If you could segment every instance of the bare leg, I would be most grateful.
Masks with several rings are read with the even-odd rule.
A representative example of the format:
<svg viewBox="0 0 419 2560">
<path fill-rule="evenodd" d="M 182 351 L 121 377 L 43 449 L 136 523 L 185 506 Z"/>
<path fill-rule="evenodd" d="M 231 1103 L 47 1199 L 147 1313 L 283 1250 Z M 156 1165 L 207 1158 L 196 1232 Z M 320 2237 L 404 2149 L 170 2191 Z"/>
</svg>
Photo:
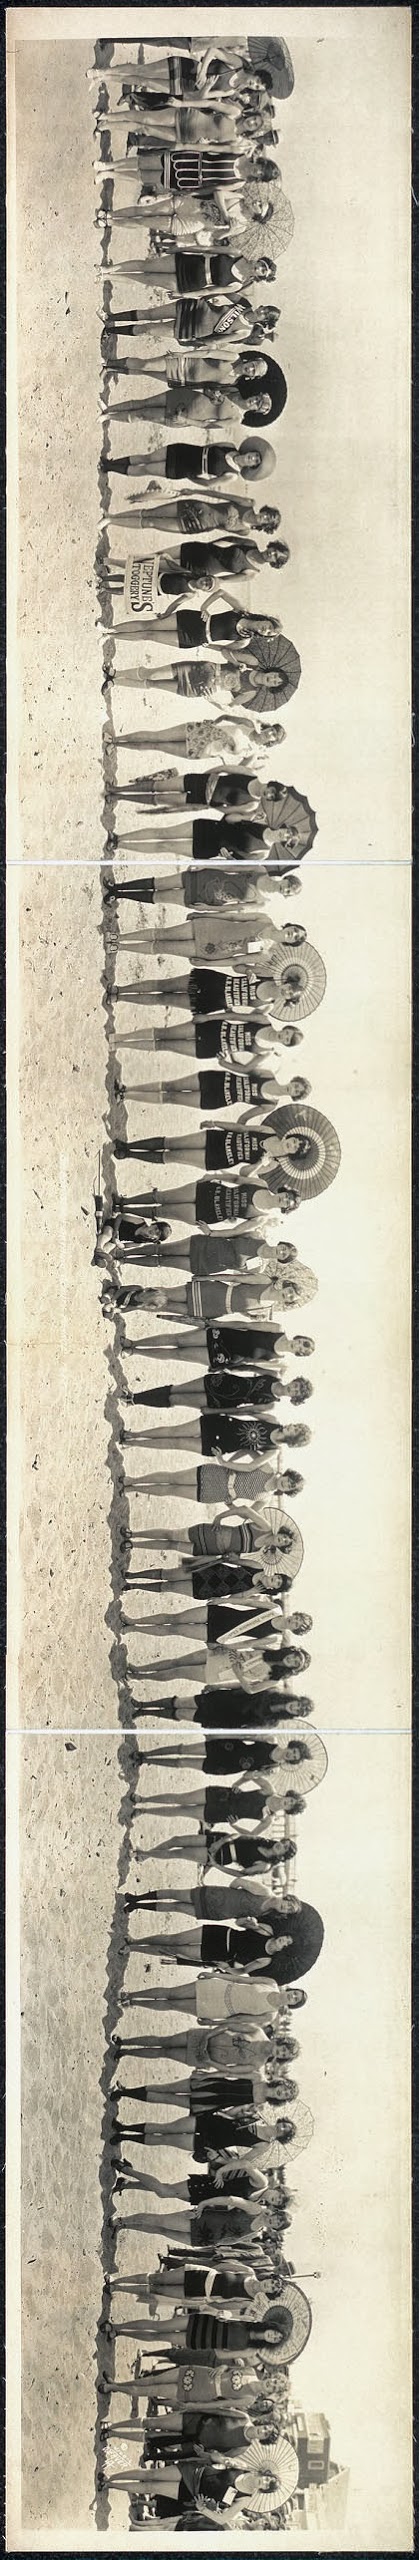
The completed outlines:
<svg viewBox="0 0 419 2560">
<path fill-rule="evenodd" d="M 176 2008 L 186 2013 L 190 2012 L 196 2017 L 196 1998 L 195 1985 L 172 1985 L 169 1990 L 166 1986 L 155 1986 L 151 1989 L 141 1989 L 140 1994 L 123 1991 L 120 1996 L 120 2007 L 149 2008 L 163 2010 Z M 157 1752 L 154 1756 L 158 1761 Z"/>
<path fill-rule="evenodd" d="M 169 1437 L 171 1447 L 185 1449 L 193 1455 L 196 1450 L 198 1464 L 201 1454 L 201 1444 L 199 1422 L 194 1425 L 192 1420 L 184 1425 L 168 1425 L 168 1429 L 157 1432 L 153 1429 L 139 1433 L 124 1430 L 123 1436 L 126 1444 L 147 1447 L 165 1446 Z"/>
<path fill-rule="evenodd" d="M 140 2126 L 121 2125 L 115 2126 L 112 2135 L 113 2142 L 125 2142 L 159 2146 L 166 2144 L 184 2148 L 191 2154 L 192 2130 L 189 2114 L 185 2123 L 184 2116 L 174 2119 L 170 2125 L 164 2123 L 144 2124 Z M 156 2103 L 156 2089 L 150 2094 Z"/>
<path fill-rule="evenodd" d="M 142 2037 L 118 2038 L 114 2039 L 113 2049 L 117 2060 L 121 2054 L 143 2055 L 154 2059 L 156 2051 L 156 2037 L 151 2035 Z M 188 2055 L 188 2033 L 184 2032 L 173 2036 L 167 2035 L 158 2037 L 158 2048 L 159 2056 L 166 2053 L 171 2056 L 175 2056 L 186 2063 Z"/>
<path fill-rule="evenodd" d="M 177 2196 L 186 2202 L 190 2203 L 189 2188 L 189 2180 L 168 2183 L 159 2179 L 155 2173 L 151 2174 L 138 2170 L 135 2174 L 136 2185 L 142 2190 L 160 2195 L 165 2199 L 171 2199 Z M 137 2222 L 137 2216 L 130 2217 L 130 2223 L 134 2226 Z M 130 2227 L 128 2222 L 125 2227 Z"/>
<path fill-rule="evenodd" d="M 206 1643 L 207 1617 L 206 1608 L 198 1601 L 192 1610 L 183 1611 L 177 1622 L 180 1635 L 189 1637 L 196 1643 L 200 1641 L 203 1647 Z M 173 1615 L 163 1613 L 152 1620 L 153 1632 L 173 1634 L 174 1630 Z M 132 1632 L 150 1632 L 150 1619 L 147 1614 L 144 1618 L 127 1620 L 123 1617 L 122 1624 Z"/>
<path fill-rule="evenodd" d="M 179 1835 L 169 1841 L 161 1840 L 146 1849 L 142 1848 L 134 1854 L 143 1862 L 145 1858 L 153 1860 L 157 1857 L 164 1857 L 165 1864 L 168 1859 L 180 1859 L 185 1861 L 190 1861 L 197 1867 L 203 1866 L 204 1846 L 202 1838 L 190 1838 L 185 1835 Z M 155 2040 L 152 2041 L 151 2050 L 155 2052 Z M 168 1811 L 172 1813 L 173 1807 L 169 1803 Z M 144 1804 L 141 1808 L 142 1815 L 144 1812 Z M 170 1908 L 170 1897 L 168 1899 Z"/>
<path fill-rule="evenodd" d="M 148 1954 L 157 1952 L 163 1960 L 171 1963 L 175 1961 L 199 1967 L 201 1962 L 201 1925 L 195 1927 L 179 1934 L 176 1932 L 163 1936 L 153 1932 L 152 1936 L 136 1940 L 135 1947 Z"/>
</svg>

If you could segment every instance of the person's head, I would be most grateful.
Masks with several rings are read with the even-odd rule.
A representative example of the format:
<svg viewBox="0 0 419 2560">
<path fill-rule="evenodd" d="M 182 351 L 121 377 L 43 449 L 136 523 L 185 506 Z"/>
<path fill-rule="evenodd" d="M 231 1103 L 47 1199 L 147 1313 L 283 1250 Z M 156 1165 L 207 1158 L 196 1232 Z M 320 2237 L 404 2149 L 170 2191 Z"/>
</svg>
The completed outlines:
<svg viewBox="0 0 419 2560">
<path fill-rule="evenodd" d="M 277 625 L 275 617 L 267 614 L 261 614 L 249 613 L 246 618 L 247 626 L 254 633 L 264 638 L 269 639 L 276 635 Z"/>
<path fill-rule="evenodd" d="M 281 672 L 279 668 L 276 669 L 264 669 L 263 673 L 264 691 L 265 694 L 272 694 L 277 701 L 280 697 L 284 688 L 285 678 L 281 678 Z M 266 728 L 263 733 L 264 737 L 267 735 Z M 270 629 L 273 627 L 270 622 Z"/>
<path fill-rule="evenodd" d="M 241 377 L 246 383 L 257 379 L 262 378 L 266 375 L 266 357 L 258 354 L 250 355 L 247 355 L 245 365 L 242 364 L 241 371 Z"/>
<path fill-rule="evenodd" d="M 294 1244 L 286 1241 L 281 1241 L 276 1248 L 276 1258 L 278 1266 L 284 1266 L 289 1264 L 295 1259 L 296 1253 L 296 1248 Z"/>
<path fill-rule="evenodd" d="M 293 1495 L 303 1489 L 304 1483 L 304 1478 L 291 1468 L 287 1468 L 284 1472 L 281 1478 L 281 1489 L 289 1495 Z"/>
<path fill-rule="evenodd" d="M 281 315 L 278 307 L 267 305 L 260 305 L 255 315 L 254 330 L 255 339 L 260 335 L 265 335 L 272 334 Z"/>
<path fill-rule="evenodd" d="M 289 1424 L 284 1434 L 287 1445 L 291 1447 L 298 1447 L 307 1446 L 312 1436 L 311 1431 L 308 1427 L 300 1424 Z"/>
<path fill-rule="evenodd" d="M 242 477 L 251 477 L 259 472 L 261 455 L 261 449 L 258 445 L 253 446 L 249 443 L 247 446 L 239 449 L 239 457 Z"/>
<path fill-rule="evenodd" d="M 283 1802 L 286 1813 L 296 1815 L 305 1810 L 305 1801 L 303 1797 L 292 1790 L 288 1790 Z"/>
<path fill-rule="evenodd" d="M 310 1655 L 300 1646 L 284 1644 L 281 1656 L 281 1666 L 283 1673 L 289 1676 L 297 1676 L 310 1664 Z"/>
<path fill-rule="evenodd" d="M 264 2344 L 276 2346 L 281 2342 L 285 2343 L 291 2334 L 293 2322 L 292 2312 L 283 2304 L 277 2303 L 269 2311 L 264 2332 Z M 276 2126 L 277 2138 L 281 2140 L 292 2138 L 293 2128 L 292 2119 L 289 2120 L 289 2130 L 284 2136 L 283 2127 L 287 2119 L 280 2119 L 281 2131 Z"/>
<path fill-rule="evenodd" d="M 279 1038 L 282 1046 L 291 1047 L 298 1044 L 302 1039 L 303 1035 L 300 1029 L 296 1026 L 289 1024 L 283 1023 L 278 1033 Z"/>
<path fill-rule="evenodd" d="M 304 943 L 307 937 L 305 928 L 301 925 L 290 922 L 282 927 L 281 932 L 281 944 L 290 947 L 298 947 Z"/>
<path fill-rule="evenodd" d="M 298 1283 L 289 1276 L 283 1284 L 282 1293 L 282 1297 L 284 1309 L 292 1308 L 298 1301 Z"/>
<path fill-rule="evenodd" d="M 288 1391 L 290 1402 L 295 1405 L 301 1404 L 305 1401 L 312 1395 L 313 1391 L 312 1383 L 301 1376 L 296 1376 L 290 1383 Z"/>
<path fill-rule="evenodd" d="M 254 393 L 252 400 L 252 418 L 264 418 L 268 419 L 271 415 L 271 396 L 269 392 L 263 393 Z"/>
<path fill-rule="evenodd" d="M 275 1194 L 276 1204 L 283 1215 L 288 1215 L 296 1211 L 300 1204 L 300 1200 L 299 1193 L 291 1188 L 289 1184 L 282 1186 Z"/>
<path fill-rule="evenodd" d="M 296 1855 L 296 1843 L 284 1839 L 282 1845 L 276 1842 L 271 1854 L 271 1862 L 272 1868 L 280 1867 L 284 1864 L 290 1864 Z"/>
<path fill-rule="evenodd" d="M 293 1633 L 302 1634 L 307 1633 L 312 1629 L 313 1623 L 313 1619 L 310 1614 L 297 1609 L 288 1616 L 287 1625 L 291 1629 Z M 302 1750 L 305 1751 L 306 1746 L 301 1746 Z"/>
<path fill-rule="evenodd" d="M 296 1101 L 301 1101 L 307 1098 L 311 1091 L 311 1085 L 305 1077 L 296 1077 L 291 1079 L 289 1085 L 289 1093 L 292 1099 Z"/>
<path fill-rule="evenodd" d="M 275 748 L 282 743 L 285 735 L 282 725 L 278 722 L 265 722 L 261 732 L 261 740 L 264 748 Z M 278 876 L 279 866 L 274 855 L 271 866 L 274 876 Z M 263 515 L 274 511 L 260 510 L 260 521 Z"/>
<path fill-rule="evenodd" d="M 307 1994 L 306 1990 L 298 1985 L 287 1986 L 287 2004 L 289 2008 L 296 2008 L 306 2004 L 307 2000 Z"/>
<path fill-rule="evenodd" d="M 256 262 L 253 271 L 252 281 L 263 281 L 273 279 L 276 273 L 275 260 L 263 254 Z"/>
<path fill-rule="evenodd" d="M 276 1535 L 275 1543 L 277 1551 L 282 1554 L 290 1554 L 293 1545 L 294 1531 L 290 1526 L 283 1524 L 280 1527 Z"/>
<path fill-rule="evenodd" d="M 314 1339 L 310 1337 L 298 1333 L 291 1339 L 290 1348 L 293 1354 L 298 1357 L 305 1358 L 311 1355 L 315 1349 Z"/>
<path fill-rule="evenodd" d="M 287 2145 L 292 2141 L 294 2132 L 294 2124 L 292 2119 L 283 2116 L 277 2119 L 276 2130 L 276 2138 L 282 2143 Z"/>
<path fill-rule="evenodd" d="M 268 181 L 273 178 L 276 183 L 281 183 L 281 174 L 275 162 L 265 155 L 260 154 L 256 154 L 254 166 L 258 181 Z M 269 211 L 274 210 L 270 204 Z"/>
<path fill-rule="evenodd" d="M 269 533 L 274 531 L 281 521 L 279 508 L 263 506 L 257 511 L 257 521 L 258 529 Z"/>
<path fill-rule="evenodd" d="M 291 1738 L 287 1743 L 285 1751 L 281 1757 L 282 1766 L 299 1766 L 305 1761 L 310 1761 L 310 1746 L 300 1736 L 295 1739 Z M 288 1796 L 284 1801 L 288 1803 Z M 300 1803 L 299 1796 L 296 1802 Z"/>
<path fill-rule="evenodd" d="M 312 1159 L 312 1138 L 310 1133 L 299 1130 L 295 1128 L 287 1132 L 284 1137 L 282 1150 L 291 1162 L 304 1164 L 307 1158 Z"/>
<path fill-rule="evenodd" d="M 302 882 L 298 873 L 290 870 L 284 873 L 280 885 L 280 894 L 287 900 L 301 892 L 302 886 Z"/>
<path fill-rule="evenodd" d="M 266 554 L 266 559 L 269 565 L 274 568 L 279 570 L 284 566 L 289 559 L 290 553 L 288 544 L 285 541 L 277 542 L 272 541 L 268 543 Z"/>
</svg>

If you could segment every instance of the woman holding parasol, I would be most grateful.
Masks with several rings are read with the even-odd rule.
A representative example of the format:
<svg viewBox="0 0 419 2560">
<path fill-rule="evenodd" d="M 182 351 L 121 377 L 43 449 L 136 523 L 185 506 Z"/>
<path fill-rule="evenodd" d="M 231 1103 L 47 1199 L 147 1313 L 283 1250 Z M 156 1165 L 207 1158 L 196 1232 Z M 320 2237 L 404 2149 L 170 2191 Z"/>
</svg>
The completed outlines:
<svg viewBox="0 0 419 2560">
<path fill-rule="evenodd" d="M 275 458 L 273 448 L 261 438 L 242 439 L 239 445 L 225 439 L 195 443 L 172 440 L 155 454 L 145 453 L 113 457 L 102 454 L 100 468 L 107 475 L 117 473 L 129 477 L 150 479 L 150 473 L 164 480 L 189 482 L 208 489 L 208 485 L 241 478 L 252 482 L 271 475 Z"/>
<path fill-rule="evenodd" d="M 142 1951 L 158 1953 L 164 1961 L 199 1966 L 226 1965 L 229 1970 L 244 1967 L 247 1974 L 266 1973 L 278 1984 L 292 1983 L 313 1967 L 321 1951 L 324 1934 L 322 1919 L 313 1906 L 302 1902 L 297 1911 L 286 1911 L 285 1907 L 276 1915 L 273 1903 L 268 1921 L 253 1918 L 249 1923 L 234 1924 L 204 1921 L 201 1925 L 183 1932 L 178 1936 L 173 1934 L 137 1941 Z M 289 2144 L 293 2139 L 294 2126 L 290 2119 Z"/>
<path fill-rule="evenodd" d="M 253 617 L 253 626 L 244 652 L 242 643 L 249 617 L 239 616 L 245 630 L 239 631 L 237 642 L 229 647 L 228 663 L 217 664 L 214 669 L 208 661 L 193 661 L 180 667 L 174 662 L 153 672 L 143 665 L 134 669 L 132 676 L 125 670 L 119 681 L 138 684 L 146 690 L 156 688 L 160 691 L 175 690 L 183 696 L 210 695 L 223 712 L 227 701 L 237 700 L 251 707 L 256 714 L 263 715 L 291 698 L 298 685 L 301 672 L 301 662 L 293 644 L 276 628 L 276 638 L 272 637 L 266 627 L 267 617 Z M 128 845 L 145 846 L 145 837 L 128 838 Z M 182 647 L 195 646 L 193 631 L 191 640 L 185 637 Z M 209 639 L 204 627 L 199 646 Z M 158 851 L 158 837 L 153 841 L 153 850 Z M 103 689 L 106 693 L 108 681 L 106 676 Z M 185 630 L 184 608 L 181 622 Z M 224 645 L 229 645 L 227 629 Z M 197 625 L 203 617 L 196 616 Z M 192 626 L 192 615 L 187 619 Z"/>
</svg>

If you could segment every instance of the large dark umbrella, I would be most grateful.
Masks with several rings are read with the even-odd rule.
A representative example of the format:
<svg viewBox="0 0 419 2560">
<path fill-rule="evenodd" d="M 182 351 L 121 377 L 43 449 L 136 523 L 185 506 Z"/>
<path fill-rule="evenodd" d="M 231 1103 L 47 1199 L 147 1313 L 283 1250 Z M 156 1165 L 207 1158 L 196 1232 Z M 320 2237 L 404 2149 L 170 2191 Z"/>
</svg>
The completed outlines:
<svg viewBox="0 0 419 2560">
<path fill-rule="evenodd" d="M 306 1139 L 307 1149 L 300 1161 L 297 1156 L 285 1156 L 286 1166 L 292 1188 L 297 1188 L 301 1198 L 313 1198 L 322 1192 L 335 1178 L 340 1165 L 341 1151 L 338 1137 L 332 1124 L 315 1106 L 290 1104 L 278 1107 L 272 1117 L 279 1140 L 291 1137 Z"/>
<path fill-rule="evenodd" d="M 293 91 L 295 75 L 290 54 L 284 38 L 276 38 L 264 35 L 247 35 L 247 50 L 254 70 L 269 74 L 272 90 L 277 98 L 286 97 Z"/>
<path fill-rule="evenodd" d="M 258 412 L 253 403 L 259 394 L 269 394 L 270 408 L 268 423 L 281 415 L 287 399 L 287 383 L 281 368 L 270 355 L 263 356 L 264 371 L 254 384 L 247 372 L 247 360 L 244 356 L 237 375 L 235 385 L 240 391 L 241 398 L 248 403 L 243 410 L 244 424 L 258 424 Z M 254 349 L 249 346 L 248 352 L 250 360 L 253 354 L 261 356 L 260 346 Z"/>
<path fill-rule="evenodd" d="M 262 714 L 271 712 L 273 708 L 289 700 L 297 688 L 301 673 L 301 664 L 298 653 L 293 643 L 283 634 L 279 626 L 274 634 L 264 636 L 253 630 L 249 651 L 244 653 L 241 667 L 243 700 L 251 703 L 254 710 Z M 271 679 L 270 683 L 265 682 L 267 677 Z M 277 683 L 272 682 L 276 675 Z"/>
</svg>

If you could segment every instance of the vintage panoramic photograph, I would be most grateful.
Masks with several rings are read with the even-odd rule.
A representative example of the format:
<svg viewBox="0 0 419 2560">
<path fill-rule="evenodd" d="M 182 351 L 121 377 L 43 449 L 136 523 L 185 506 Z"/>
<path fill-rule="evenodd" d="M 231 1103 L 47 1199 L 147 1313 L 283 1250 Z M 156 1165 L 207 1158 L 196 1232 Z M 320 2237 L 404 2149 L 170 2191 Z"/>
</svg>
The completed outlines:
<svg viewBox="0 0 419 2560">
<path fill-rule="evenodd" d="M 8 1900 L 8 2551 L 412 2551 L 410 2270 L 409 1120 L 410 842 L 410 10 L 406 7 L 8 9 L 8 905 L 9 1371 Z"/>
</svg>

